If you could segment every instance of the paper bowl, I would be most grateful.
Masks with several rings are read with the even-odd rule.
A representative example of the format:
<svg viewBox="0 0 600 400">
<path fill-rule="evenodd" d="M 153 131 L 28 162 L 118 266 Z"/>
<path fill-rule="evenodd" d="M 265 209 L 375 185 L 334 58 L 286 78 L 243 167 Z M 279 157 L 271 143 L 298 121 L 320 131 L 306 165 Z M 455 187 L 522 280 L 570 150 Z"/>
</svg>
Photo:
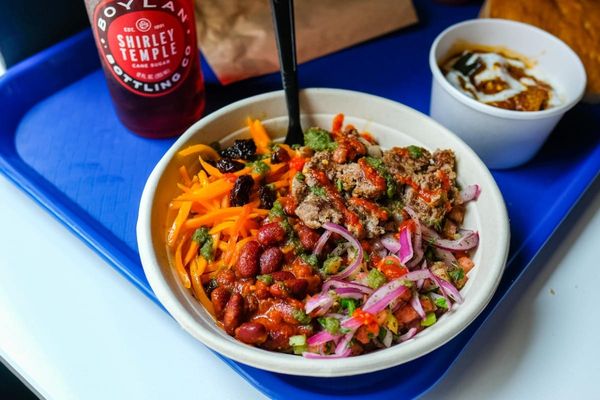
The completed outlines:
<svg viewBox="0 0 600 400">
<path fill-rule="evenodd" d="M 477 183 L 483 188 L 479 200 L 468 204 L 465 226 L 480 231 L 481 242 L 473 258 L 477 266 L 470 272 L 468 285 L 461 291 L 465 299 L 464 303 L 440 318 L 436 324 L 420 333 L 413 339 L 384 350 L 342 360 L 317 360 L 267 351 L 244 344 L 227 335 L 193 297 L 190 291 L 183 287 L 168 262 L 164 235 L 167 209 L 170 200 L 176 195 L 179 163 L 176 153 L 191 144 L 208 143 L 225 138 L 225 143 L 240 135 L 249 136 L 244 120 L 249 116 L 262 119 L 269 132 L 283 135 L 287 127 L 287 114 L 283 92 L 273 92 L 241 100 L 207 116 L 189 128 L 162 158 L 149 177 L 142 196 L 137 227 L 138 246 L 145 274 L 156 296 L 177 322 L 189 333 L 207 346 L 229 358 L 258 368 L 287 374 L 328 377 L 351 375 L 379 370 L 404 363 L 430 352 L 453 338 L 472 322 L 490 300 L 501 277 L 506 260 L 509 243 L 509 226 L 503 199 L 490 173 L 473 151 L 453 134 L 423 114 L 395 102 L 358 92 L 329 89 L 306 89 L 301 94 L 303 126 L 330 126 L 333 116 L 342 111 L 346 116 L 346 122 L 355 125 L 360 130 L 368 130 L 386 147 L 414 144 L 433 150 L 437 148 L 452 148 L 457 155 L 459 180 L 462 184 Z"/>
<path fill-rule="evenodd" d="M 456 24 L 443 31 L 434 41 L 430 51 L 429 62 L 433 76 L 430 115 L 459 136 L 474 149 L 489 168 L 508 168 L 520 165 L 531 159 L 541 147 L 562 116 L 582 98 L 586 84 L 586 74 L 582 63 L 574 51 L 558 38 L 536 27 L 523 23 L 499 19 L 477 19 Z M 466 42 L 471 44 L 505 48 L 524 56 L 535 63 L 535 67 L 556 89 L 561 99 L 561 105 L 540 111 L 528 112 L 508 110 L 484 104 L 464 94 L 448 82 L 439 67 L 439 63 L 445 61 L 456 44 L 461 42 Z"/>
</svg>

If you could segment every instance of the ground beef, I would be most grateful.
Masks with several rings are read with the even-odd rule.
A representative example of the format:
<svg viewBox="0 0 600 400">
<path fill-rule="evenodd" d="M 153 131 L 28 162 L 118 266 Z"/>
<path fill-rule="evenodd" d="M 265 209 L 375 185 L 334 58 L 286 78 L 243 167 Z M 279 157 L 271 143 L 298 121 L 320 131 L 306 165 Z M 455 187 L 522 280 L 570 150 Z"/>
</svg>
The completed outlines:
<svg viewBox="0 0 600 400">
<path fill-rule="evenodd" d="M 404 148 L 395 147 L 389 150 L 383 152 L 383 159 L 384 163 L 392 175 L 414 176 L 425 171 L 430 165 L 431 157 L 431 153 L 425 149 L 421 149 L 422 153 L 421 157 L 415 158 L 411 157 L 410 153 Z"/>
<path fill-rule="evenodd" d="M 376 199 L 382 195 L 382 190 L 374 185 L 370 180 L 366 179 L 362 168 L 356 163 L 348 163 L 350 164 L 337 165 L 335 173 L 335 182 L 340 181 L 343 189 L 345 192 L 350 193 L 354 196 L 370 199 Z"/>
<path fill-rule="evenodd" d="M 309 228 L 316 229 L 321 227 L 324 222 L 332 222 L 338 224 L 342 224 L 342 213 L 334 207 L 326 197 L 318 196 L 310 192 L 297 207 L 295 211 L 296 214 Z"/>
<path fill-rule="evenodd" d="M 380 220 L 378 216 L 374 213 L 362 207 L 351 205 L 350 204 L 349 209 L 357 214 L 359 217 L 364 229 L 365 235 L 368 238 L 372 238 L 380 236 L 385 233 L 384 222 Z"/>
</svg>

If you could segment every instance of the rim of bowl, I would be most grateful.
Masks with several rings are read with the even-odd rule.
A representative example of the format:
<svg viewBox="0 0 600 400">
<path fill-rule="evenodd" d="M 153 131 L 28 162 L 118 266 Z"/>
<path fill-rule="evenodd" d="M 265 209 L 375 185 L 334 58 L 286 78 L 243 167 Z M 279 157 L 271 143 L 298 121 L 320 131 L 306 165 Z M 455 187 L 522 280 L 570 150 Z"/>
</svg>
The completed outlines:
<svg viewBox="0 0 600 400">
<path fill-rule="evenodd" d="M 584 94 L 587 82 L 587 74 L 579 56 L 562 40 L 546 31 L 532 25 L 522 22 L 498 18 L 480 18 L 465 21 L 452 25 L 441 32 L 434 41 L 430 49 L 429 58 L 430 69 L 434 77 L 449 94 L 462 103 L 481 112 L 498 117 L 523 120 L 540 119 L 563 113 L 567 111 L 580 101 Z M 582 78 L 580 82 L 580 86 L 576 91 L 577 95 L 559 106 L 539 111 L 522 111 L 510 110 L 492 106 L 478 101 L 469 97 L 450 84 L 443 74 L 436 60 L 435 53 L 441 40 L 449 33 L 467 26 L 474 25 L 487 25 L 492 24 L 503 24 L 509 28 L 516 26 L 535 32 L 556 45 L 561 48 L 565 55 L 571 57 L 580 71 Z"/>
<path fill-rule="evenodd" d="M 343 89 L 313 88 L 301 90 L 308 95 L 331 94 L 374 102 L 379 101 L 419 117 L 456 140 L 453 150 L 470 157 L 480 171 L 482 180 L 490 190 L 498 230 L 494 232 L 498 240 L 498 258 L 490 265 L 491 277 L 482 283 L 483 289 L 478 297 L 471 298 L 459 307 L 466 309 L 460 319 L 453 315 L 444 320 L 444 329 L 435 331 L 414 341 L 363 355 L 341 359 L 308 359 L 298 356 L 273 352 L 246 345 L 240 342 L 223 339 L 196 322 L 193 314 L 174 293 L 165 277 L 153 246 L 151 226 L 153 204 L 158 183 L 165 169 L 178 150 L 206 124 L 224 116 L 231 111 L 256 102 L 278 98 L 284 102 L 283 90 L 261 94 L 237 101 L 210 114 L 195 123 L 174 143 L 157 164 L 150 175 L 142 193 L 136 230 L 140 256 L 144 271 L 152 289 L 163 306 L 184 329 L 203 344 L 229 358 L 250 366 L 270 371 L 294 375 L 321 377 L 335 377 L 356 375 L 385 369 L 405 363 L 427 354 L 445 344 L 467 328 L 488 304 L 496 290 L 501 278 L 507 261 L 510 234 L 507 211 L 502 195 L 490 172 L 473 150 L 457 136 L 428 116 L 400 103 L 377 96 Z M 397 362 L 400 357 L 403 362 Z"/>
</svg>

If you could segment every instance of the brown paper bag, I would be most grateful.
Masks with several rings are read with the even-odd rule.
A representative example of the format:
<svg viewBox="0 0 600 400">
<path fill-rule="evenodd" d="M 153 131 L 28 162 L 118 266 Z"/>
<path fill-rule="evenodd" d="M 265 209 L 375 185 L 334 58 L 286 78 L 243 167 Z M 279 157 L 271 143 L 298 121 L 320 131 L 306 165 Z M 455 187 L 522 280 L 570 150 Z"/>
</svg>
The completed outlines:
<svg viewBox="0 0 600 400">
<path fill-rule="evenodd" d="M 268 0 L 196 0 L 196 13 L 198 41 L 205 58 L 213 69 L 221 83 L 226 84 L 247 78 L 273 72 L 279 69 L 278 57 L 274 38 L 271 12 Z M 295 6 L 296 41 L 298 61 L 301 63 L 417 22 L 417 17 L 411 0 L 296 0 Z"/>
</svg>

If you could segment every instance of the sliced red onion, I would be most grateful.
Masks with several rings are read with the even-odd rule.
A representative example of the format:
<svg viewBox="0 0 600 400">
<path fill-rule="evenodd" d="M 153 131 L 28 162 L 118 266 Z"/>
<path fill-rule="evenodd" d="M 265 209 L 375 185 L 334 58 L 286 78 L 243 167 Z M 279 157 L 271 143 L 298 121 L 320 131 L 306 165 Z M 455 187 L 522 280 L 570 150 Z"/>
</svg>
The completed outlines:
<svg viewBox="0 0 600 400">
<path fill-rule="evenodd" d="M 460 198 L 460 199 L 462 203 L 466 203 L 473 200 L 477 200 L 481 192 L 481 187 L 477 184 L 473 184 L 475 185 L 470 185 L 465 188 L 465 189 L 461 191 Z"/>
<path fill-rule="evenodd" d="M 400 251 L 401 247 L 400 241 L 393 236 L 394 235 L 389 234 L 382 237 L 380 241 L 383 246 L 390 252 L 393 253 L 397 253 Z"/>
<path fill-rule="evenodd" d="M 442 249 L 438 248 L 434 249 L 434 254 L 445 263 L 450 266 L 457 264 L 457 260 L 453 254 L 450 251 Z"/>
<path fill-rule="evenodd" d="M 349 350 L 348 346 L 353 337 L 356 330 L 356 328 L 352 329 L 351 327 L 351 331 L 344 335 L 344 336 L 340 341 L 336 347 L 335 352 L 335 354 L 343 354 L 348 351 L 349 353 L 350 349 Z"/>
<path fill-rule="evenodd" d="M 430 274 L 430 278 L 436 285 L 440 290 L 440 292 L 442 296 L 446 301 L 449 307 L 451 303 L 442 287 L 442 279 L 437 276 L 432 272 L 428 270 Z"/>
<path fill-rule="evenodd" d="M 421 224 L 419 218 L 417 214 L 413 209 L 409 207 L 405 207 L 404 210 L 409 214 L 411 218 L 415 223 L 414 241 L 413 242 L 414 256 L 412 260 L 406 264 L 408 268 L 412 268 L 416 267 L 423 257 L 424 253 L 422 242 L 422 233 Z"/>
<path fill-rule="evenodd" d="M 420 269 L 418 270 L 412 271 L 402 276 L 401 279 L 412 281 L 417 281 L 429 278 L 430 272 L 427 270 Z"/>
<path fill-rule="evenodd" d="M 338 340 L 341 336 L 342 335 L 333 335 L 329 332 L 325 330 L 322 331 L 317 333 L 313 335 L 307 339 L 307 344 L 310 346 L 316 346 L 330 341 L 334 341 Z"/>
<path fill-rule="evenodd" d="M 339 288 L 335 290 L 335 291 L 337 295 L 343 298 L 345 298 L 362 299 L 364 295 L 359 289 L 351 288 Z"/>
<path fill-rule="evenodd" d="M 338 245 L 331 253 L 332 256 L 340 256 L 346 252 L 351 245 L 349 243 L 345 242 Z"/>
<path fill-rule="evenodd" d="M 400 259 L 402 264 L 405 265 L 413 256 L 413 249 L 410 231 L 406 226 L 400 232 L 400 249 L 398 253 Z"/>
<path fill-rule="evenodd" d="M 385 347 L 390 347 L 392 343 L 393 337 L 393 336 L 390 330 L 387 330 L 382 342 Z"/>
<path fill-rule="evenodd" d="M 324 317 L 329 317 L 333 318 L 340 319 L 340 320 L 346 318 L 347 316 L 342 314 L 336 313 L 328 313 L 324 315 L 326 316 Z"/>
<path fill-rule="evenodd" d="M 403 335 L 400 336 L 399 339 L 402 342 L 406 341 L 412 338 L 416 335 L 418 329 L 413 327 L 408 330 L 408 332 Z"/>
<path fill-rule="evenodd" d="M 421 289 L 424 283 L 424 279 L 419 279 L 416 284 L 418 290 L 422 290 Z M 423 260 L 423 262 L 421 266 L 421 270 L 423 270 L 427 269 L 427 261 L 425 260 Z"/>
<path fill-rule="evenodd" d="M 365 285 L 359 283 L 346 281 L 333 277 L 325 281 L 322 288 L 322 293 L 326 293 L 331 288 L 353 288 L 358 290 L 363 293 L 368 295 L 373 293 L 373 289 Z"/>
<path fill-rule="evenodd" d="M 305 312 L 308 314 L 317 309 L 317 308 L 321 308 L 321 313 L 326 313 L 333 304 L 334 303 L 334 299 L 330 297 L 327 293 L 322 293 L 315 296 L 310 297 L 306 302 L 305 307 Z"/>
<path fill-rule="evenodd" d="M 396 279 L 385 284 L 370 296 L 362 307 L 365 312 L 369 312 L 375 314 L 386 308 L 389 304 L 407 290 L 408 290 L 403 284 L 403 279 Z"/>
<path fill-rule="evenodd" d="M 441 289 L 445 292 L 446 295 L 450 297 L 456 302 L 460 304 L 464 303 L 463 302 L 463 299 L 458 290 L 454 285 L 449 282 L 445 280 L 440 278 L 439 280 L 441 285 Z"/>
<path fill-rule="evenodd" d="M 435 247 L 447 250 L 456 251 L 463 251 L 470 250 L 474 248 L 478 245 L 479 241 L 479 236 L 478 232 L 474 231 L 470 231 L 466 235 L 456 240 L 437 239 L 432 243 Z"/>
<path fill-rule="evenodd" d="M 343 358 L 347 357 L 351 355 L 351 351 L 349 348 L 343 352 L 339 354 L 324 355 L 315 353 L 308 352 L 304 352 L 302 353 L 303 357 L 310 359 L 334 359 Z"/>
<path fill-rule="evenodd" d="M 360 321 L 356 318 L 355 317 L 351 317 L 347 319 L 343 321 L 342 320 L 341 327 L 353 330 L 351 329 L 356 329 L 362 325 Z"/>
<path fill-rule="evenodd" d="M 424 311 L 422 306 L 418 295 L 417 292 L 414 292 L 410 303 L 413 308 L 417 313 L 420 317 L 423 320 L 426 316 L 425 311 Z"/>
<path fill-rule="evenodd" d="M 343 279 L 351 275 L 358 269 L 362 262 L 363 258 L 363 250 L 361 245 L 359 241 L 350 234 L 350 232 L 343 227 L 339 225 L 328 222 L 323 225 L 325 229 L 338 234 L 345 238 L 357 250 L 357 254 L 352 264 L 339 273 L 332 277 L 335 278 Z"/>
<path fill-rule="evenodd" d="M 314 251 L 313 253 L 318 256 L 320 254 L 331 235 L 332 233 L 331 231 L 327 230 L 321 235 L 315 246 Z"/>
</svg>

